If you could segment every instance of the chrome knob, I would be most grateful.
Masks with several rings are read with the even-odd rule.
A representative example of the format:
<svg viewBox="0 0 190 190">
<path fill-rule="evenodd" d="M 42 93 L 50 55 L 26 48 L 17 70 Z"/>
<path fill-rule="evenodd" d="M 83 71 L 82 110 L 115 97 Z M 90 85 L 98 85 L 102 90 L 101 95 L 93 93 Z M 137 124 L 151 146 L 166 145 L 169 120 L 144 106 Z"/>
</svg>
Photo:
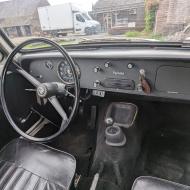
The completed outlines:
<svg viewBox="0 0 190 190">
<path fill-rule="evenodd" d="M 101 68 L 97 66 L 97 67 L 94 68 L 94 72 L 96 73 L 102 70 L 101 69 Z"/>
<path fill-rule="evenodd" d="M 131 69 L 135 66 L 131 63 L 130 63 L 127 65 L 128 69 Z"/>
<path fill-rule="evenodd" d="M 144 69 L 140 69 L 139 74 L 140 72 L 140 76 L 145 77 L 145 70 Z"/>
<path fill-rule="evenodd" d="M 105 119 L 105 123 L 110 126 L 113 125 L 113 119 L 110 117 L 109 117 Z"/>
<path fill-rule="evenodd" d="M 106 62 L 104 65 L 106 69 L 107 68 L 111 67 L 111 63 L 110 62 Z"/>
<path fill-rule="evenodd" d="M 93 85 L 95 88 L 99 86 L 100 86 L 101 82 L 98 80 L 96 80 Z"/>
</svg>

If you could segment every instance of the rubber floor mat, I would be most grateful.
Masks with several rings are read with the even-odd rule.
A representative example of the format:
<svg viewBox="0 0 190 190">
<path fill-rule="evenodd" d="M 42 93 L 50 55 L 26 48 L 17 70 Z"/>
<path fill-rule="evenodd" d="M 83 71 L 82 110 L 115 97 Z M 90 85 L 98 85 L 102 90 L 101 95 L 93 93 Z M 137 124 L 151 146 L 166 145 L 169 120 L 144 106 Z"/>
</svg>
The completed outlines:
<svg viewBox="0 0 190 190">
<path fill-rule="evenodd" d="M 141 163 L 142 171 L 141 175 L 147 175 L 159 177 L 165 179 L 183 184 L 188 185 L 190 185 L 190 139 L 188 135 L 183 135 L 173 131 L 160 130 L 162 131 L 156 131 L 158 132 L 152 134 L 148 137 L 144 147 L 143 149 L 143 153 L 141 157 Z"/>
</svg>

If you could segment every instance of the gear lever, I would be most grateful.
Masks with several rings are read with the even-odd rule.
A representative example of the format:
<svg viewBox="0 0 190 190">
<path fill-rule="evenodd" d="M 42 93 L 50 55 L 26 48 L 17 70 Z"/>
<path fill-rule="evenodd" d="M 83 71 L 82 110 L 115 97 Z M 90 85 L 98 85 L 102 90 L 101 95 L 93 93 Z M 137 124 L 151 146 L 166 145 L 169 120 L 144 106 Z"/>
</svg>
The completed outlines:
<svg viewBox="0 0 190 190">
<path fill-rule="evenodd" d="M 105 119 L 105 122 L 107 126 L 105 132 L 106 141 L 105 141 L 108 146 L 119 147 L 124 146 L 126 143 L 126 137 L 122 130 L 119 126 L 113 125 L 114 122 L 112 118 L 110 117 Z"/>
</svg>

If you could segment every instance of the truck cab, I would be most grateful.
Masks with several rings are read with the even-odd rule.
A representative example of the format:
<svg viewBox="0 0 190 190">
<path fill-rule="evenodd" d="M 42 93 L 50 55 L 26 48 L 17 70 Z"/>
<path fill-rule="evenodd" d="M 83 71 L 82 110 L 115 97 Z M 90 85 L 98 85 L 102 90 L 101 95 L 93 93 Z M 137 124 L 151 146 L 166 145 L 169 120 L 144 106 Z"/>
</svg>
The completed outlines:
<svg viewBox="0 0 190 190">
<path fill-rule="evenodd" d="M 74 13 L 74 27 L 75 33 L 83 33 L 88 35 L 95 34 L 99 32 L 100 25 L 99 22 L 96 21 L 91 18 L 87 13 L 83 12 L 78 12 Z"/>
</svg>

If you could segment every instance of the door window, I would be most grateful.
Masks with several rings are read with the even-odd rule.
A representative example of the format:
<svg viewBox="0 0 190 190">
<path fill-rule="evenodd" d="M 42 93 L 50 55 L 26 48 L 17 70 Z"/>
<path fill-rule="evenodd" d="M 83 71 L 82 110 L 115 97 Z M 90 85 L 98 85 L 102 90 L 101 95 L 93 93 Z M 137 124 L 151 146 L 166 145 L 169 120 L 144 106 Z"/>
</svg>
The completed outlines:
<svg viewBox="0 0 190 190">
<path fill-rule="evenodd" d="M 84 18 L 79 14 L 76 14 L 76 20 L 80 22 L 85 22 Z"/>
</svg>

